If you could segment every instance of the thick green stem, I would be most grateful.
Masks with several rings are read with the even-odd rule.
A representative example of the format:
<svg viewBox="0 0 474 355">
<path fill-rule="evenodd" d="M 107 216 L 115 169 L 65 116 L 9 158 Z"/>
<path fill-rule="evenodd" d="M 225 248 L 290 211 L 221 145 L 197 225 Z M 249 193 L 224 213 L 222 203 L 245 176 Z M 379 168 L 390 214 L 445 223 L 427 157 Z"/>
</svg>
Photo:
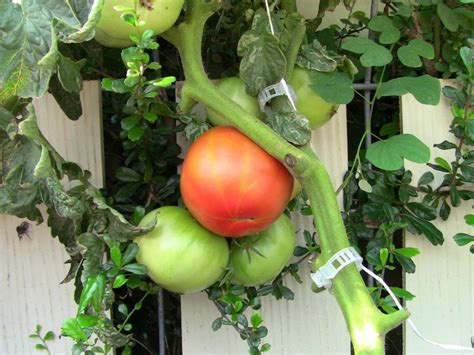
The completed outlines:
<svg viewBox="0 0 474 355">
<path fill-rule="evenodd" d="M 202 35 L 207 18 L 217 9 L 216 5 L 221 1 L 188 0 L 187 20 L 165 35 L 179 50 L 184 69 L 186 81 L 181 94 L 183 110 L 187 110 L 193 102 L 200 102 L 226 118 L 230 123 L 287 166 L 300 181 L 309 197 L 315 219 L 322 252 L 318 265 L 322 265 L 336 252 L 350 245 L 346 233 L 332 183 L 324 166 L 308 146 L 297 148 L 283 139 L 261 121 L 249 114 L 233 101 L 222 95 L 206 76 L 201 56 Z M 402 323 L 408 316 L 408 312 L 400 311 L 390 315 L 384 315 L 374 305 L 361 276 L 354 265 L 350 265 L 338 274 L 333 283 L 333 292 L 343 312 L 357 354 L 384 354 L 384 335 L 390 330 Z"/>
</svg>

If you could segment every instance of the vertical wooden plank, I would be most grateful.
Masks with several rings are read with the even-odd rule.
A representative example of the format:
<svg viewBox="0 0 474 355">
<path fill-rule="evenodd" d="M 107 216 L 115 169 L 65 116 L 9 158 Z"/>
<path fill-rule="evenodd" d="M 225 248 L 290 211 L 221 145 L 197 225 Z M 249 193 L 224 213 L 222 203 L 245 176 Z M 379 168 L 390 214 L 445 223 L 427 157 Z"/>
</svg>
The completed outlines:
<svg viewBox="0 0 474 355">
<path fill-rule="evenodd" d="M 453 208 L 448 221 L 437 220 L 434 224 L 444 233 L 445 241 L 442 246 L 432 246 L 424 237 L 406 234 L 405 245 L 421 249 L 421 254 L 414 259 L 417 266 L 415 274 L 407 274 L 405 280 L 406 288 L 416 295 L 415 299 L 407 304 L 413 320 L 423 334 L 432 340 L 443 343 L 457 344 L 470 347 L 470 340 L 474 333 L 474 299 L 473 295 L 474 285 L 474 258 L 467 247 L 458 247 L 451 237 L 458 232 L 473 233 L 473 229 L 466 224 L 463 218 L 465 214 L 473 213 L 472 203 L 464 202 L 461 207 Z M 431 163 L 438 155 L 450 161 L 454 160 L 453 151 L 444 151 L 434 148 L 433 144 L 447 140 L 454 141 L 454 137 L 448 132 L 452 116 L 448 101 L 444 97 L 438 106 L 421 105 L 410 94 L 402 97 L 402 117 L 403 131 L 415 135 L 431 148 Z M 417 337 L 410 329 L 406 329 L 406 354 L 446 354 L 450 352 L 426 343 Z M 416 183 L 421 174 L 427 171 L 427 166 L 406 162 L 405 167 L 413 172 L 413 182 Z M 437 184 L 443 175 L 434 172 Z"/>
<path fill-rule="evenodd" d="M 264 339 L 273 345 L 271 352 L 277 354 L 348 354 L 350 350 L 350 341 L 342 314 L 337 305 L 335 298 L 327 292 L 316 294 L 311 291 L 311 284 L 309 275 L 310 267 L 306 264 L 301 266 L 304 283 L 300 285 L 289 277 L 284 281 L 295 293 L 295 301 L 275 300 L 269 296 L 264 298 L 262 309 L 262 314 L 265 324 L 269 330 L 269 336 Z M 201 294 L 181 296 L 183 354 L 248 354 L 247 346 L 233 329 L 224 326 L 216 333 L 212 331 L 211 326 L 212 321 L 219 316 L 218 311 L 202 292 Z M 340 185 L 344 173 L 347 169 L 346 109 L 342 105 L 334 118 L 325 126 L 313 133 L 312 144 L 319 157 L 326 165 L 335 186 Z M 297 215 L 292 218 L 298 231 L 298 242 L 303 245 L 302 230 L 313 231 L 312 218 Z"/>
<path fill-rule="evenodd" d="M 0 354 L 24 354 L 41 353 L 34 350 L 35 342 L 27 337 L 34 332 L 36 324 L 42 324 L 44 331 L 52 330 L 58 336 L 63 321 L 76 313 L 76 306 L 73 299 L 73 284 L 59 284 L 69 269 L 64 263 L 68 257 L 60 243 L 51 237 L 49 228 L 45 223 L 31 227 L 30 237 L 17 238 L 15 227 L 23 221 L 15 217 L 0 215 Z M 36 101 L 35 106 L 40 128 L 56 149 L 67 159 L 75 162 L 92 172 L 91 181 L 98 186 L 103 186 L 103 161 L 100 87 L 98 82 L 85 82 L 81 98 L 84 114 L 78 121 L 71 121 L 63 113 L 52 96 L 48 95 Z M 71 343 L 65 339 L 56 339 L 50 346 L 51 354 L 70 354 Z"/>
</svg>

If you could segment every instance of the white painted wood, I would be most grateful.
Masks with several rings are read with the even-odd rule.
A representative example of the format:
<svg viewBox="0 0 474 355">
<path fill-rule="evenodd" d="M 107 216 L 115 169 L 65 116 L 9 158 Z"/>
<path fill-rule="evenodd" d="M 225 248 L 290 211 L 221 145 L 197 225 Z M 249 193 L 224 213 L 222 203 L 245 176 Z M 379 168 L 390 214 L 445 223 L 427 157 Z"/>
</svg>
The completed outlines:
<svg viewBox="0 0 474 355">
<path fill-rule="evenodd" d="M 311 291 L 311 284 L 309 274 L 309 265 L 302 265 L 302 276 L 304 284 L 297 284 L 289 275 L 285 282 L 295 293 L 295 301 L 275 300 L 269 296 L 265 297 L 262 308 L 263 323 L 269 328 L 269 336 L 264 339 L 272 345 L 271 354 L 350 354 L 350 340 L 342 314 L 337 305 L 335 298 L 327 292 L 316 294 Z M 181 307 L 183 346 L 183 354 L 248 354 L 247 346 L 233 329 L 226 327 L 221 328 L 218 332 L 213 332 L 211 328 L 212 321 L 220 315 L 217 310 L 204 293 L 193 295 L 186 295 L 181 297 Z M 325 163 L 332 178 L 333 183 L 337 186 L 342 182 L 343 173 L 347 170 L 346 107 L 342 106 L 332 120 L 325 126 L 313 133 L 312 144 L 320 159 Z M 305 229 L 313 231 L 312 218 L 300 216 L 292 216 L 298 233 L 299 243 L 304 245 L 301 232 Z"/>
<path fill-rule="evenodd" d="M 0 215 L 0 354 L 8 355 L 42 353 L 34 349 L 35 341 L 27 337 L 34 332 L 36 324 L 41 324 L 44 332 L 50 330 L 54 331 L 56 335 L 60 335 L 60 328 L 64 320 L 75 315 L 76 307 L 73 298 L 73 284 L 60 284 L 67 272 L 68 266 L 63 263 L 69 258 L 60 243 L 52 238 L 46 222 L 38 226 L 32 225 L 30 235 L 19 240 L 16 231 L 16 226 L 23 221 L 15 217 Z M 72 121 L 66 118 L 52 96 L 47 95 L 35 102 L 39 125 L 44 134 L 63 157 L 77 163 L 91 171 L 92 175 L 91 181 L 98 186 L 103 185 L 103 161 L 100 87 L 98 82 L 85 82 L 81 98 L 84 114 L 78 121 Z M 56 339 L 50 345 L 51 354 L 63 354 L 70 353 L 71 343 L 65 339 Z"/>
<path fill-rule="evenodd" d="M 436 342 L 462 345 L 470 347 L 470 340 L 474 333 L 474 257 L 469 251 L 469 247 L 458 247 L 451 237 L 458 232 L 473 233 L 473 227 L 469 228 L 463 218 L 465 214 L 473 213 L 473 204 L 464 202 L 461 207 L 452 209 L 451 215 L 446 223 L 440 220 L 434 223 L 444 233 L 445 241 L 442 246 L 432 246 L 424 237 L 407 234 L 405 238 L 405 245 L 421 249 L 421 254 L 414 259 L 417 266 L 415 274 L 406 274 L 405 280 L 406 288 L 416 295 L 415 299 L 407 304 L 413 320 L 423 334 Z M 402 97 L 402 121 L 404 133 L 413 133 L 432 149 L 431 163 L 435 157 L 441 156 L 450 161 L 454 160 L 452 151 L 443 151 L 433 148 L 433 144 L 442 142 L 445 138 L 452 141 L 453 137 L 448 131 L 452 116 L 448 102 L 444 97 L 438 106 L 421 105 L 410 94 Z M 421 341 L 407 326 L 406 332 L 406 354 L 452 354 L 450 352 Z M 416 183 L 423 172 L 427 171 L 427 166 L 406 162 L 405 167 L 412 171 L 414 176 L 412 181 Z M 442 174 L 435 174 L 439 182 Z"/>
</svg>

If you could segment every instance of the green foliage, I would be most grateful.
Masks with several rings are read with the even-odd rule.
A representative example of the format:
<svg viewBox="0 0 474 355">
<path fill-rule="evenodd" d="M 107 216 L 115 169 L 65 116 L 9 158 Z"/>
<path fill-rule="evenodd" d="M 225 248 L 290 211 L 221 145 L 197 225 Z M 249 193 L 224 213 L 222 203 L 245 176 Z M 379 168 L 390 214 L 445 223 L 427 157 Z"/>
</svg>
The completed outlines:
<svg viewBox="0 0 474 355">
<path fill-rule="evenodd" d="M 48 354 L 52 354 L 51 353 L 48 346 L 48 342 L 54 341 L 56 336 L 53 331 L 48 331 L 43 335 L 41 335 L 42 327 L 40 324 L 37 324 L 35 328 L 35 332 L 29 335 L 30 340 L 31 339 L 35 339 L 36 343 L 35 348 L 37 350 L 44 351 Z"/>
<path fill-rule="evenodd" d="M 97 0 L 93 2 L 81 0 L 72 1 L 69 5 L 66 1 L 32 1 L 27 3 L 15 4 L 6 0 L 1 0 L 0 5 L 0 12 L 5 20 L 0 23 L 0 44 L 0 65 L 3 69 L 0 73 L 0 103 L 13 95 L 24 97 L 40 97 L 46 92 L 51 75 L 55 72 L 59 72 L 60 82 L 67 91 L 75 91 L 80 85 L 80 77 L 77 70 L 68 71 L 78 65 L 61 55 L 58 50 L 58 41 L 69 43 L 80 42 L 91 39 L 94 34 L 93 29 L 98 20 L 103 0 Z M 42 7 L 43 11 L 38 11 L 38 7 Z"/>
<path fill-rule="evenodd" d="M 430 152 L 428 147 L 416 137 L 410 134 L 401 134 L 390 137 L 386 140 L 377 142 L 369 146 L 365 157 L 373 164 L 379 168 L 384 170 L 391 171 L 397 170 L 403 167 L 403 158 L 404 158 L 417 163 L 427 163 L 430 158 Z"/>
</svg>

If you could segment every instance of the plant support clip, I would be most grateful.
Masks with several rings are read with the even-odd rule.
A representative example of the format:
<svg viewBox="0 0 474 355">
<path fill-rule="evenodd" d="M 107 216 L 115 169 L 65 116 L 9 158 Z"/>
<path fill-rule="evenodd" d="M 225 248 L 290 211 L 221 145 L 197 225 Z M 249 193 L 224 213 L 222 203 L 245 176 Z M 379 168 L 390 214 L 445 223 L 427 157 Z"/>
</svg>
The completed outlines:
<svg viewBox="0 0 474 355">
<path fill-rule="evenodd" d="M 332 279 L 343 269 L 347 266 L 352 263 L 356 263 L 356 267 L 361 271 L 363 259 L 356 250 L 352 247 L 347 247 L 349 248 L 342 249 L 332 256 L 326 264 L 318 269 L 318 270 L 310 275 L 312 279 L 319 288 L 324 287 L 329 290 L 332 285 Z"/>
<path fill-rule="evenodd" d="M 293 106 L 296 101 L 296 95 L 294 91 L 290 85 L 289 86 L 283 78 L 281 81 L 275 84 L 269 86 L 263 89 L 258 96 L 258 99 L 261 112 L 268 113 L 267 111 L 271 111 L 271 107 L 265 105 L 275 97 L 282 96 L 287 96 L 292 104 Z"/>
</svg>

